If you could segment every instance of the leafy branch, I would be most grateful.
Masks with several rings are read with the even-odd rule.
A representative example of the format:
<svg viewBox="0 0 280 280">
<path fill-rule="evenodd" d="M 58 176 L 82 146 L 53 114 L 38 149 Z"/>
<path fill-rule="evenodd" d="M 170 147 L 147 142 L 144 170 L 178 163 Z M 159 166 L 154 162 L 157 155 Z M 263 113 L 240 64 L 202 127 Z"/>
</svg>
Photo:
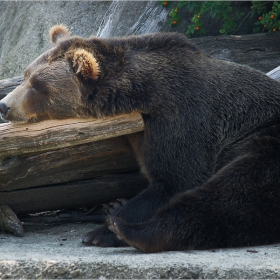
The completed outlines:
<svg viewBox="0 0 280 280">
<path fill-rule="evenodd" d="M 279 17 L 280 13 L 280 3 L 277 1 L 272 2 L 266 1 L 251 1 L 251 9 L 247 12 L 233 12 L 232 2 L 226 1 L 163 1 L 159 1 L 160 5 L 167 7 L 173 6 L 169 14 L 168 22 L 172 26 L 180 24 L 181 18 L 181 11 L 184 6 L 193 15 L 186 31 L 187 35 L 199 32 L 203 35 L 206 35 L 206 31 L 204 27 L 204 20 L 206 15 L 210 15 L 212 19 L 216 19 L 221 20 L 223 24 L 221 29 L 218 31 L 222 34 L 235 34 L 249 17 L 251 21 L 258 15 L 258 20 L 254 25 L 253 32 L 274 32 L 280 29 L 280 21 Z"/>
</svg>

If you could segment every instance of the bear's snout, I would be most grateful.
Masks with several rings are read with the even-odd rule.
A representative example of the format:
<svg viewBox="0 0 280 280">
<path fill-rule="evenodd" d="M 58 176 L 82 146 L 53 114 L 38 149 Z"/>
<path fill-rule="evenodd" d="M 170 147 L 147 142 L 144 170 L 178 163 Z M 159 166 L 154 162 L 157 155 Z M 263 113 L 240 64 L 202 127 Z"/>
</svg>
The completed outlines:
<svg viewBox="0 0 280 280">
<path fill-rule="evenodd" d="M 0 102 L 0 113 L 2 120 L 4 118 L 10 108 L 6 106 L 7 105 L 3 102 Z"/>
</svg>

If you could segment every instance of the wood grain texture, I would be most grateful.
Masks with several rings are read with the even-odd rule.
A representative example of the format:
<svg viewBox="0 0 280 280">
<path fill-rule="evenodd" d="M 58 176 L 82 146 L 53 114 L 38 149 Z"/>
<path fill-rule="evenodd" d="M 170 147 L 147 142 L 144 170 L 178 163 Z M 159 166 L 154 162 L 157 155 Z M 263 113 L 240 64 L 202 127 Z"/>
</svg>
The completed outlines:
<svg viewBox="0 0 280 280">
<path fill-rule="evenodd" d="M 12 210 L 17 214 L 34 213 L 49 210 L 67 209 L 76 208 L 84 206 L 90 206 L 111 201 L 117 198 L 130 198 L 136 195 L 147 187 L 147 180 L 143 176 L 138 173 L 133 173 L 129 174 L 121 174 L 109 175 L 94 179 L 72 182 L 65 184 L 57 184 L 50 186 L 33 188 L 8 192 L 0 192 L 0 204 L 4 204 L 8 203 Z"/>
<path fill-rule="evenodd" d="M 11 156 L 28 154 L 42 152 L 93 142 L 142 131 L 144 130 L 144 124 L 140 114 L 132 114 L 128 115 L 122 115 L 114 117 L 102 119 L 78 119 L 56 120 L 45 121 L 33 124 L 25 125 L 19 125 L 8 123 L 0 124 L 0 159 L 4 159 Z"/>
<path fill-rule="evenodd" d="M 9 157 L 4 160 L 0 163 L 0 191 L 11 191 L 39 186 L 42 187 L 48 185 L 58 184 L 98 177 L 108 174 L 121 173 L 138 170 L 138 166 L 133 153 L 127 141 L 126 137 L 117 137 L 100 141 L 70 147 L 31 155 L 21 155 Z"/>
</svg>

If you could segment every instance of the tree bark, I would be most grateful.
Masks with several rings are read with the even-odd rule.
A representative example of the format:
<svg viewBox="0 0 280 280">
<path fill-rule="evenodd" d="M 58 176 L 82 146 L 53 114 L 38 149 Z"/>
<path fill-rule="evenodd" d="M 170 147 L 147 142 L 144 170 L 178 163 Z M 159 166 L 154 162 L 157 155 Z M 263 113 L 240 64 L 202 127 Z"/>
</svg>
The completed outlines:
<svg viewBox="0 0 280 280">
<path fill-rule="evenodd" d="M 139 132 L 145 128 L 140 114 L 131 114 L 97 120 L 91 119 L 82 119 L 54 120 L 25 125 L 16 125 L 9 123 L 0 124 L 0 204 L 8 204 L 17 214 L 28 213 L 94 204 L 105 203 L 120 197 L 130 198 L 144 189 L 148 184 L 143 176 L 139 174 L 138 165 L 125 135 Z"/>
<path fill-rule="evenodd" d="M 70 209 L 110 202 L 118 198 L 124 198 L 128 199 L 136 195 L 147 187 L 148 182 L 138 171 L 125 174 L 116 174 L 106 175 L 87 180 L 78 181 L 61 184 L 57 184 L 46 186 L 39 186 L 34 188 L 22 189 L 11 191 L 0 192 L 0 204 L 8 204 L 16 214 L 20 214 L 35 213 L 49 210 Z"/>
</svg>

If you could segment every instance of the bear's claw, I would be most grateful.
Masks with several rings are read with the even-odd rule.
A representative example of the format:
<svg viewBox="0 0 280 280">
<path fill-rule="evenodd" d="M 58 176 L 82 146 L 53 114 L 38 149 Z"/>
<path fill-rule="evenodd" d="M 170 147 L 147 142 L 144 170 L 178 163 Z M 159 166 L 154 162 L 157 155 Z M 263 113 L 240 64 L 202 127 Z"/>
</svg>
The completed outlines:
<svg viewBox="0 0 280 280">
<path fill-rule="evenodd" d="M 82 244 L 89 246 L 109 247 L 127 247 L 128 245 L 125 241 L 121 240 L 119 240 L 115 234 L 113 232 L 108 229 L 106 225 L 100 227 L 93 231 L 87 233 L 82 240 Z"/>
<path fill-rule="evenodd" d="M 87 233 L 82 240 L 82 243 L 89 246 L 110 247 L 125 247 L 129 245 L 124 241 L 119 239 L 113 232 L 109 230 L 106 224 L 103 226 L 98 228 L 93 231 Z M 104 210 L 106 215 L 112 217 L 117 214 L 118 211 L 127 203 L 127 199 L 119 199 L 114 202 L 104 205 Z M 107 219 L 108 222 L 111 219 Z"/>
<path fill-rule="evenodd" d="M 153 252 L 153 250 L 150 246 L 149 250 L 146 249 L 147 245 L 146 243 L 149 243 L 149 239 L 145 240 L 145 237 L 140 233 L 139 235 L 139 230 L 137 227 L 137 225 L 129 224 L 117 217 L 108 215 L 107 219 L 108 227 L 112 232 L 114 232 L 119 239 L 124 241 L 131 246 L 141 251 L 149 253 L 149 252 Z"/>
<path fill-rule="evenodd" d="M 115 233 L 117 237 L 121 240 L 123 239 L 123 237 L 121 231 L 119 227 L 120 221 L 121 223 L 120 219 L 114 216 L 108 215 L 107 217 L 108 229 Z"/>
</svg>

